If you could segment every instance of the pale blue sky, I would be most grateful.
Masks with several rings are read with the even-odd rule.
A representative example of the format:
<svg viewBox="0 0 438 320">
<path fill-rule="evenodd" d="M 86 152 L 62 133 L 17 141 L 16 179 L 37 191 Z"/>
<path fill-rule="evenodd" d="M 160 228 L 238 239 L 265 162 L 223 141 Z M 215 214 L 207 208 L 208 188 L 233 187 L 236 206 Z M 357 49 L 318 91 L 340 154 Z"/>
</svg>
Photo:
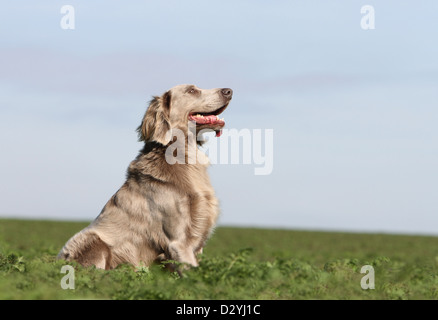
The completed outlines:
<svg viewBox="0 0 438 320">
<path fill-rule="evenodd" d="M 169 1 L 163 2 L 131 1 L 129 6 L 120 1 L 32 1 L 2 2 L 0 13 L 0 216 L 91 220 L 95 218 L 107 200 L 123 183 L 127 166 L 141 147 L 135 132 L 150 98 L 179 83 L 193 83 L 203 88 L 230 87 L 234 90 L 233 101 L 224 114 L 228 128 L 274 129 L 274 170 L 270 176 L 254 176 L 254 165 L 214 165 L 209 169 L 222 209 L 220 224 L 291 228 L 380 232 L 438 233 L 438 22 L 438 3 L 434 1 L 346 1 Z M 75 30 L 60 29 L 61 7 L 64 3 L 75 7 Z M 362 5 L 373 5 L 375 9 L 375 30 L 361 30 Z"/>
</svg>

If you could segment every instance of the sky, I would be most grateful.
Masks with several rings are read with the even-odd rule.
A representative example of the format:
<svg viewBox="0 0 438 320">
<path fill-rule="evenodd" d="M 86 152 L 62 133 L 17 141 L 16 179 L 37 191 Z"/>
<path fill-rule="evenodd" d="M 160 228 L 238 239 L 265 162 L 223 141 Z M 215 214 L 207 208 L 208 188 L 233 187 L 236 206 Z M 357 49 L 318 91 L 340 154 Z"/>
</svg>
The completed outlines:
<svg viewBox="0 0 438 320">
<path fill-rule="evenodd" d="M 233 88 L 233 101 L 224 113 L 227 129 L 250 133 L 250 139 L 241 141 L 239 148 L 249 151 L 250 163 L 215 163 L 208 169 L 221 207 L 220 225 L 299 229 L 422 234 L 438 234 L 438 5 L 436 1 L 291 1 L 130 1 L 129 5 L 119 1 L 23 1 L 1 2 L 0 15 L 0 217 L 92 221 L 125 180 L 126 169 L 142 147 L 135 132 L 151 98 L 178 84 L 190 83 L 202 88 Z M 74 29 L 63 29 L 61 8 L 67 4 L 74 8 Z M 265 176 L 254 173 L 263 166 L 255 150 L 266 156 L 271 148 L 272 167 Z M 360 13 L 365 4 L 374 8 L 374 29 L 363 29 L 361 23 L 367 13 Z M 223 143 L 224 135 L 219 140 L 209 135 L 210 145 Z M 257 133 L 262 137 L 261 145 L 256 143 Z"/>
</svg>

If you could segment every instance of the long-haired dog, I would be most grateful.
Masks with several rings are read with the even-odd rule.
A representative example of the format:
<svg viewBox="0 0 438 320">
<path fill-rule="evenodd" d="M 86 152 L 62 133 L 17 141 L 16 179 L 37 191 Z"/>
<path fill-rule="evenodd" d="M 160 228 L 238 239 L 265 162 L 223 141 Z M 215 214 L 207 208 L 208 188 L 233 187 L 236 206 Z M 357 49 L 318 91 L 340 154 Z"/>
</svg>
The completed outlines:
<svg viewBox="0 0 438 320">
<path fill-rule="evenodd" d="M 118 191 L 110 198 L 97 218 L 87 227 L 73 236 L 60 251 L 58 258 L 70 261 L 74 260 L 85 266 L 94 265 L 98 268 L 111 269 L 122 263 L 150 265 L 153 261 L 172 260 L 194 266 L 198 265 L 197 254 L 201 252 L 214 227 L 219 213 L 218 202 L 207 173 L 208 164 L 204 161 L 182 161 L 169 163 L 166 152 L 169 146 L 175 144 L 185 150 L 183 159 L 187 160 L 188 154 L 189 124 L 196 124 L 196 133 L 204 129 L 214 130 L 219 137 L 225 122 L 217 116 L 223 112 L 231 100 L 233 92 L 230 88 L 208 89 L 200 89 L 193 85 L 179 85 L 166 92 L 161 96 L 153 98 L 138 129 L 139 139 L 145 143 L 143 148 L 128 167 L 126 181 Z M 183 142 L 171 133 L 177 129 L 185 133 Z"/>
</svg>

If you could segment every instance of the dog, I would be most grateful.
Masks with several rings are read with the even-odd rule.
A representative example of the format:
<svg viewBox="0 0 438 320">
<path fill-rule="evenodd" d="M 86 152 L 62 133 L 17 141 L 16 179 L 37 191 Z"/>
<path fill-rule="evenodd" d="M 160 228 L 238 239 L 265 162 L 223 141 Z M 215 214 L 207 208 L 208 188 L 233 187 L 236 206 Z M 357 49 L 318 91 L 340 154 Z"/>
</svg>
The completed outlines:
<svg viewBox="0 0 438 320">
<path fill-rule="evenodd" d="M 217 117 L 227 108 L 232 98 L 233 92 L 230 88 L 201 89 L 193 85 L 178 85 L 167 91 L 162 95 L 153 97 L 138 128 L 139 140 L 144 142 L 144 146 L 128 167 L 125 182 L 117 192 L 111 197 L 95 220 L 87 227 L 70 238 L 58 254 L 58 259 L 77 262 L 86 267 L 91 266 L 102 269 L 112 269 L 120 264 L 145 265 L 167 260 L 173 260 L 188 266 L 198 266 L 197 256 L 202 250 L 213 231 L 219 214 L 219 206 L 207 172 L 208 163 L 201 161 L 168 163 L 166 156 L 168 147 L 175 144 L 184 150 L 183 160 L 188 160 L 188 141 L 192 133 L 188 130 L 189 125 L 195 126 L 196 134 L 204 130 L 214 130 L 218 138 L 225 124 L 224 120 Z M 177 130 L 184 133 L 184 139 L 176 139 L 171 133 Z M 196 150 L 206 157 L 197 147 Z"/>
</svg>

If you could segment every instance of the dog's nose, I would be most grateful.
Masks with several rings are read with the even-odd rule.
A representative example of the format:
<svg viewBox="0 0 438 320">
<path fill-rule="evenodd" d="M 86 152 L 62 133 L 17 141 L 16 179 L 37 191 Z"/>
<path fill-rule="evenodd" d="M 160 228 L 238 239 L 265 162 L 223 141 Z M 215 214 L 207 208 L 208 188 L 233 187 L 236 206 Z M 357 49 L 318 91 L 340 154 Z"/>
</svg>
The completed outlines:
<svg viewBox="0 0 438 320">
<path fill-rule="evenodd" d="M 220 90 L 222 91 L 221 92 L 224 97 L 228 99 L 231 99 L 233 94 L 233 90 L 229 88 L 224 88 Z"/>
</svg>

